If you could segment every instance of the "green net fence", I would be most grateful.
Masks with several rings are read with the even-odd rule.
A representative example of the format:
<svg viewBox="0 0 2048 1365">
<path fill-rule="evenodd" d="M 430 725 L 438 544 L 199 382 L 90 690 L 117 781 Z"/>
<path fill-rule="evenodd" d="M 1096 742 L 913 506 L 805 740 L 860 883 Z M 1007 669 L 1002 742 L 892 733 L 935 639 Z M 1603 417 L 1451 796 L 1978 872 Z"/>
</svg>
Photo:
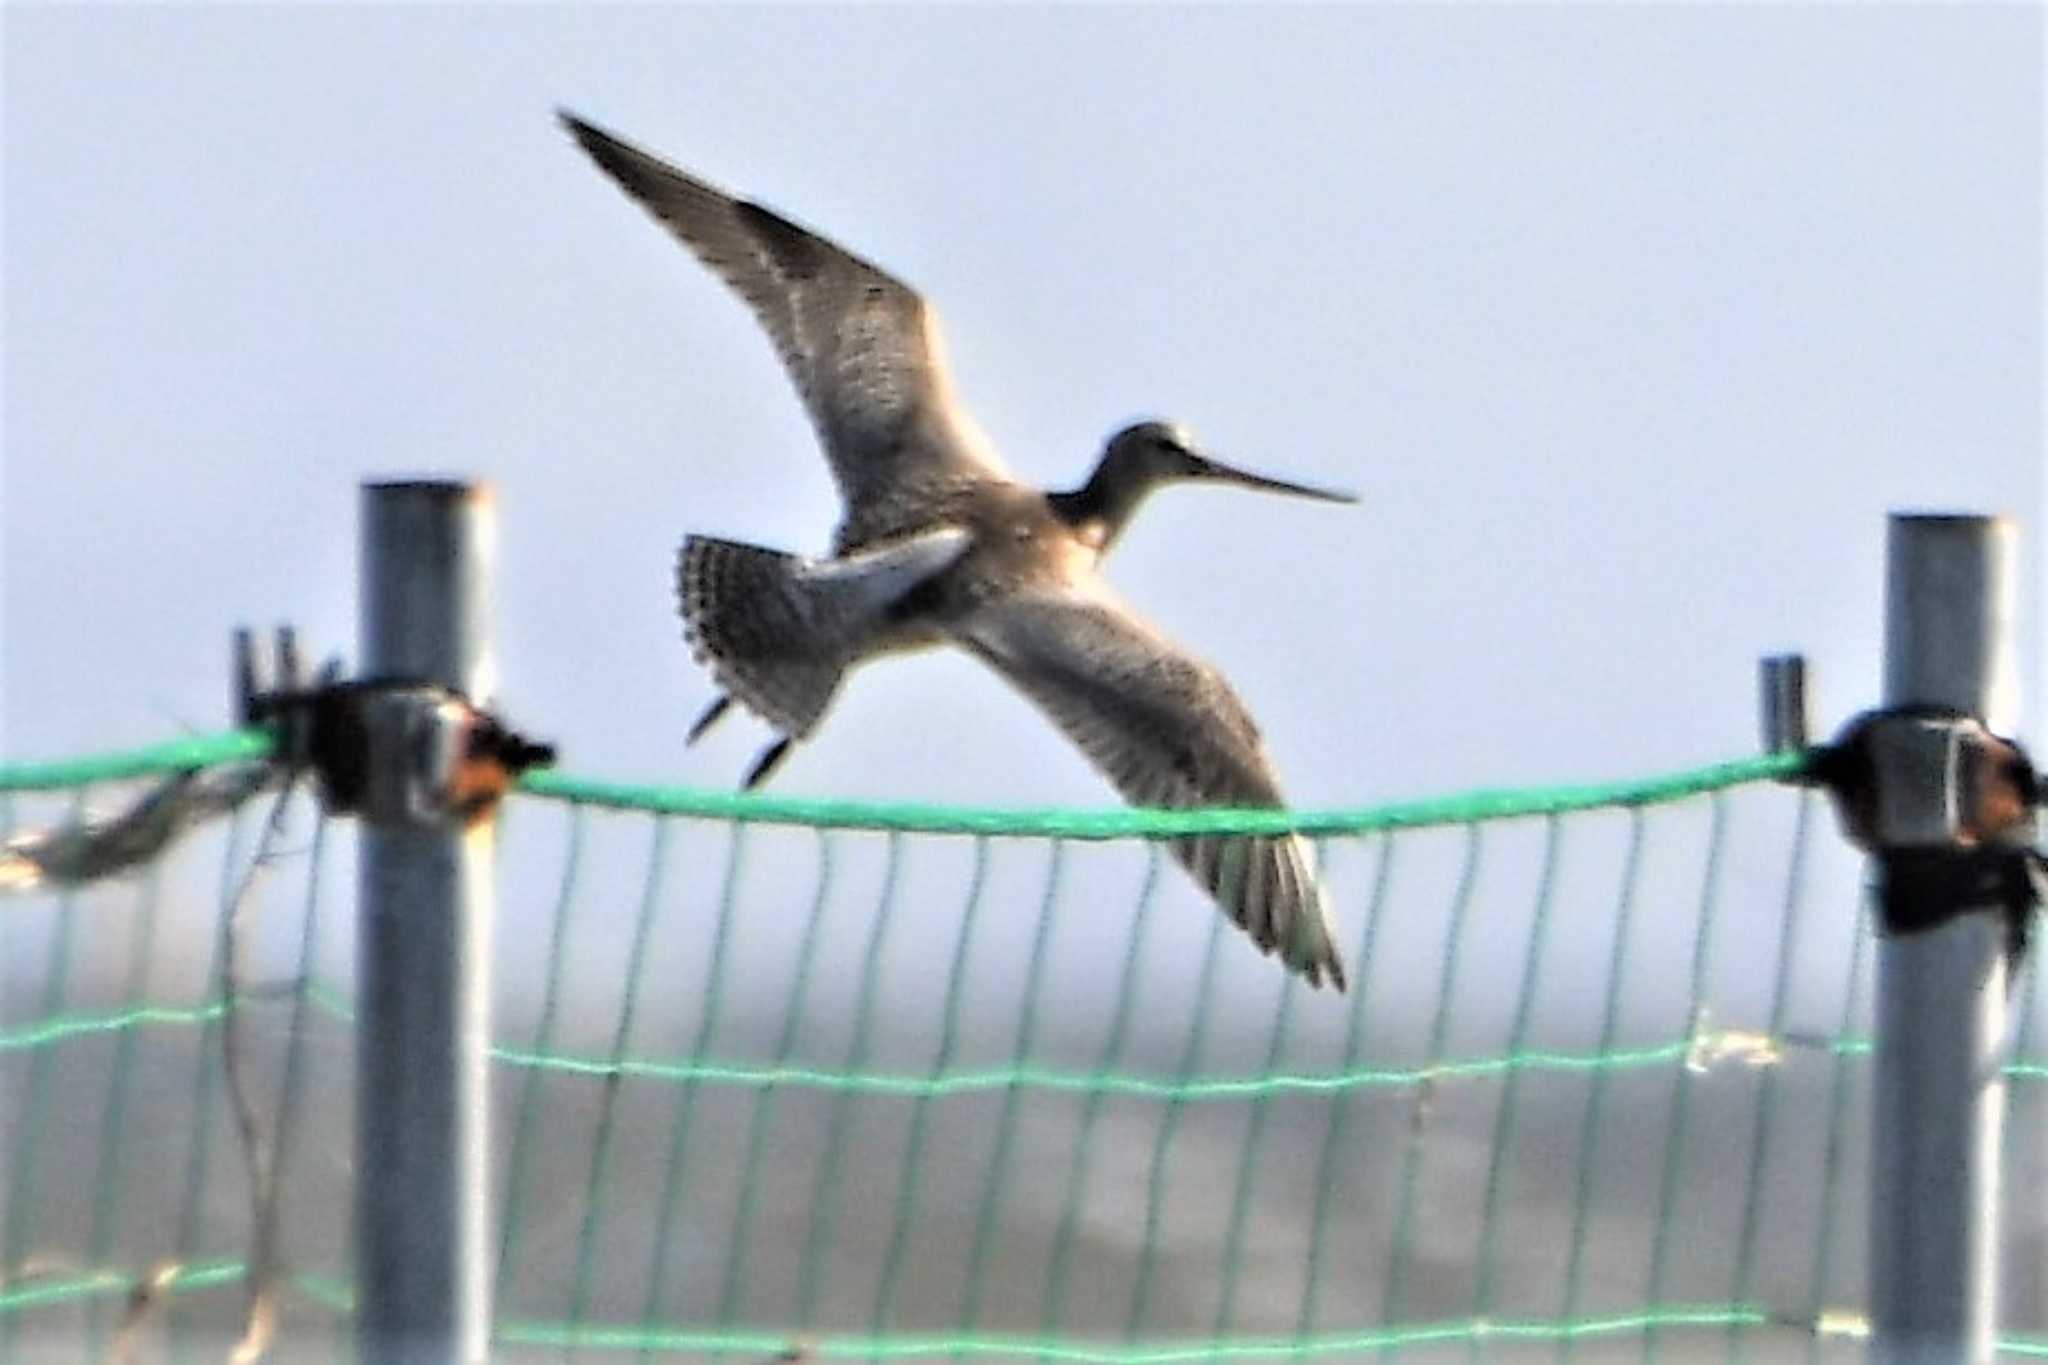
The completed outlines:
<svg viewBox="0 0 2048 1365">
<path fill-rule="evenodd" d="M 848 1357 L 1116 1361 L 1369 1357 L 1810 1360 L 1860 1355 L 1871 945 L 1857 865 L 1816 798 L 1770 782 L 1793 762 L 1778 757 L 1633 783 L 1501 792 L 1332 812 L 994 811 L 731 795 L 533 775 L 500 819 L 494 1086 L 497 1352 L 503 1359 Z M 294 797 L 275 820 L 266 795 L 120 880 L 0 898 L 0 1360 L 219 1359 L 242 1332 L 252 1283 L 272 1284 L 279 1358 L 348 1356 L 352 1091 L 351 828 Z M 1352 965 L 1349 996 L 1292 983 L 1212 911 L 1155 841 L 1195 831 L 1269 831 L 1283 823 L 1314 838 Z M 2001 1350 L 2048 1357 L 2048 1219 L 2033 1196 L 2048 1177 L 2048 1026 L 2028 976 L 2009 1062 Z M 239 734 L 70 764 L 0 767 L 0 822 L 14 831 L 66 820 L 149 775 L 260 756 L 262 738 Z M 245 1129 L 272 1162 L 277 1203 L 259 1215 Z"/>
</svg>

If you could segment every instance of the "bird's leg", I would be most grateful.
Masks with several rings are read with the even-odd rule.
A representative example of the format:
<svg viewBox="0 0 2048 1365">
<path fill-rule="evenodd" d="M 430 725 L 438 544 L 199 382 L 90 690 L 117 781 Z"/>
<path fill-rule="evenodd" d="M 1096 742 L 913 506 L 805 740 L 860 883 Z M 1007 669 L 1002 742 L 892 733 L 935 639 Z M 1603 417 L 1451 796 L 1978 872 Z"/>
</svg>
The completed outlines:
<svg viewBox="0 0 2048 1365">
<path fill-rule="evenodd" d="M 792 737 L 785 736 L 764 750 L 755 762 L 743 781 L 741 790 L 751 790 L 765 781 L 786 756 L 794 742 Z"/>
<path fill-rule="evenodd" d="M 721 694 L 707 708 L 692 725 L 686 738 L 686 745 L 693 745 L 729 708 L 733 698 L 728 694 Z"/>
</svg>

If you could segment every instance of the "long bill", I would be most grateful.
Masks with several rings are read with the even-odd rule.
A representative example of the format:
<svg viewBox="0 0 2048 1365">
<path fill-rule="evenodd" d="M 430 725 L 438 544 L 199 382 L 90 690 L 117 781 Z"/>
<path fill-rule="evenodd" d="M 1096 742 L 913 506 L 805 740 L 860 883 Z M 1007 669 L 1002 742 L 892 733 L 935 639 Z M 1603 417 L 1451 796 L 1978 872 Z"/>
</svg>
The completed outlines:
<svg viewBox="0 0 2048 1365">
<path fill-rule="evenodd" d="M 1358 495 L 1348 491 L 1325 488 L 1283 480 L 1250 472 L 1208 457 L 1197 457 L 1202 468 L 1198 477 L 1213 479 L 1252 489 L 1336 503 L 1353 504 L 1359 501 Z"/>
</svg>

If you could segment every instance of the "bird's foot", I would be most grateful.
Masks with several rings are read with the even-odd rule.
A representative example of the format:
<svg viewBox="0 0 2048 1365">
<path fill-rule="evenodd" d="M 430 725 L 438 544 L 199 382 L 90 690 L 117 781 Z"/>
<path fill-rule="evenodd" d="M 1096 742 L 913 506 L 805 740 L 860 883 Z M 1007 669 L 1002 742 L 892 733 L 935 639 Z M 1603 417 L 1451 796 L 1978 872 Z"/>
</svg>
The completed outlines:
<svg viewBox="0 0 2048 1365">
<path fill-rule="evenodd" d="M 786 757 L 794 742 L 791 737 L 783 737 L 763 751 L 747 774 L 742 784 L 742 791 L 751 790 L 763 783 Z"/>
<path fill-rule="evenodd" d="M 692 725 L 686 737 L 686 745 L 692 745 L 731 707 L 732 699 L 729 694 L 721 694 L 707 708 Z"/>
</svg>

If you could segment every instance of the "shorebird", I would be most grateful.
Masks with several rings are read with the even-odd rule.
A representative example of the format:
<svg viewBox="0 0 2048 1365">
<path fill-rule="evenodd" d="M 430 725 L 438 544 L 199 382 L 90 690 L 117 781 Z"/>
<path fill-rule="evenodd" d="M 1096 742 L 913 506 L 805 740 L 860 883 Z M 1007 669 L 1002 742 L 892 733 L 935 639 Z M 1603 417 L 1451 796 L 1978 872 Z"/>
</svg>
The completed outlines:
<svg viewBox="0 0 2048 1365">
<path fill-rule="evenodd" d="M 820 722 L 848 670 L 883 655 L 951 643 L 981 659 L 1035 704 L 1133 804 L 1151 807 L 1281 807 L 1285 801 L 1254 720 L 1224 677 L 1145 621 L 1114 594 L 1096 568 L 1147 494 L 1166 482 L 1208 481 L 1332 502 L 1354 502 L 1352 495 L 1245 472 L 1202 452 L 1185 427 L 1149 419 L 1115 433 L 1086 483 L 1070 491 L 1044 492 L 1015 479 L 955 395 L 933 310 L 917 292 L 883 270 L 761 205 L 737 198 L 562 110 L 561 122 L 599 166 L 743 299 L 768 334 L 807 409 L 845 505 L 830 555 L 819 559 L 705 536 L 688 535 L 678 556 L 676 586 L 687 639 L 723 691 L 691 729 L 692 742 L 737 700 L 779 734 L 743 780 L 754 787 Z M 1228 916 L 1312 985 L 1346 986 L 1343 963 L 1309 847 L 1300 836 L 1175 838 L 1171 851 Z"/>
</svg>

